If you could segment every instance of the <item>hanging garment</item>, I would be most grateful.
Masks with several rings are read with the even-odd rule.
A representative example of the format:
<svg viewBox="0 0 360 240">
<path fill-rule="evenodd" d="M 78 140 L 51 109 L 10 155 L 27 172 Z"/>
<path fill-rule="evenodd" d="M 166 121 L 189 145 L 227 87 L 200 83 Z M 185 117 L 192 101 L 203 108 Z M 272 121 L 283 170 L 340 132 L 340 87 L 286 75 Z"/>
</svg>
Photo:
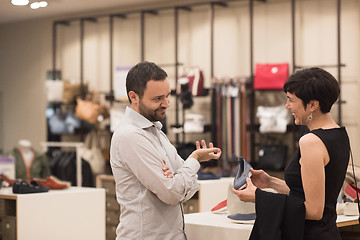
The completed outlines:
<svg viewBox="0 0 360 240">
<path fill-rule="evenodd" d="M 53 175 L 61 180 L 71 182 L 72 186 L 76 186 L 77 182 L 76 173 L 76 152 L 72 151 L 68 151 L 54 150 L 49 155 L 49 164 L 51 167 L 52 176 Z M 94 179 L 90 164 L 86 160 L 82 159 L 82 186 L 90 187 L 94 187 Z"/>
<path fill-rule="evenodd" d="M 282 105 L 273 107 L 258 106 L 256 115 L 259 119 L 260 124 L 260 128 L 259 129 L 260 133 L 285 133 L 287 129 L 287 125 L 289 120 L 288 110 L 283 106 Z"/>
<path fill-rule="evenodd" d="M 246 124 L 246 109 L 245 101 L 246 97 L 245 88 L 245 84 L 248 79 L 243 77 L 241 78 L 214 78 L 214 91 L 216 95 L 216 117 L 211 120 L 216 122 L 216 132 L 217 146 L 221 147 L 223 153 L 221 162 L 223 169 L 230 169 L 233 163 L 231 159 L 234 155 L 246 155 L 246 130 L 245 132 Z"/>
</svg>

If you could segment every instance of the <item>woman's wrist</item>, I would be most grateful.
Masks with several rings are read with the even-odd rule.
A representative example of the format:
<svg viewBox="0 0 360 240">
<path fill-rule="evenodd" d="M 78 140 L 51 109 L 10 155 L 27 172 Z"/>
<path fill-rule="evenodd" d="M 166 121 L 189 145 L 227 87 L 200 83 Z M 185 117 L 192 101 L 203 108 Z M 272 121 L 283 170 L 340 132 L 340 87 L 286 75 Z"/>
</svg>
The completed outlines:
<svg viewBox="0 0 360 240">
<path fill-rule="evenodd" d="M 270 176 L 269 179 L 268 184 L 268 188 L 275 188 L 276 184 L 276 182 L 278 179 L 272 176 Z"/>
</svg>

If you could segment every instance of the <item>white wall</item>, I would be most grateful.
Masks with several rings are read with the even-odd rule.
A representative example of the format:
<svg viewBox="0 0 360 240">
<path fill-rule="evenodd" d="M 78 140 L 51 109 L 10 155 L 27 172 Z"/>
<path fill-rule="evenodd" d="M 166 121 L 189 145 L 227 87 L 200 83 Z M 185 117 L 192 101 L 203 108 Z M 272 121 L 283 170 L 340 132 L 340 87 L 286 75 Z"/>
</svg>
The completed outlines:
<svg viewBox="0 0 360 240">
<path fill-rule="evenodd" d="M 46 128 L 45 109 L 46 105 L 45 96 L 45 84 L 46 70 L 51 68 L 51 26 L 52 22 L 48 20 L 42 20 L 40 21 L 32 21 L 10 24 L 0 25 L 0 90 L 2 97 L 2 109 L 1 116 L 3 125 L 0 129 L 3 131 L 0 135 L 3 139 L 1 148 L 8 151 L 17 144 L 18 140 L 25 138 L 33 142 L 35 147 L 39 148 L 39 142 L 46 140 Z"/>
<path fill-rule="evenodd" d="M 16 144 L 19 139 L 24 138 L 30 139 L 36 147 L 42 141 L 46 140 L 45 103 L 44 83 L 46 70 L 51 69 L 51 19 L 0 25 L 0 91 L 3 97 L 3 120 L 1 148 L 8 150 Z M 337 64 L 336 39 L 336 0 L 296 0 L 296 61 L 298 65 Z M 214 76 L 246 76 L 250 74 L 250 60 L 249 10 L 247 2 L 236 2 L 225 8 L 217 6 L 215 11 L 214 40 Z M 347 102 L 343 106 L 343 123 L 348 129 L 350 136 L 355 159 L 359 164 L 360 149 L 356 147 L 360 144 L 357 109 L 359 84 L 359 33 L 360 3 L 356 0 L 342 0 L 341 36 L 342 46 L 341 58 L 346 67 L 342 69 L 342 97 Z M 254 62 L 288 62 L 292 65 L 291 24 L 291 9 L 290 0 L 268 0 L 267 3 L 255 2 L 254 14 Z M 179 17 L 179 60 L 186 65 L 196 65 L 203 69 L 205 74 L 206 87 L 211 87 L 210 70 L 210 35 L 209 6 L 197 6 L 190 12 L 181 10 Z M 107 18 L 100 18 L 97 23 L 86 22 L 85 27 L 84 64 L 84 79 L 90 83 L 90 88 L 105 91 L 109 90 L 109 26 Z M 145 35 L 145 59 L 160 64 L 174 63 L 174 26 L 173 10 L 163 10 L 156 16 L 146 14 Z M 130 66 L 140 61 L 140 14 L 131 14 L 125 19 L 115 19 L 114 28 L 114 66 Z M 68 27 L 59 27 L 57 66 L 62 70 L 63 78 L 76 82 L 80 80 L 80 41 L 79 24 L 74 22 Z M 203 99 L 197 100 L 195 110 L 201 110 L 210 118 L 210 105 Z M 165 67 L 173 84 L 175 74 L 172 67 Z M 169 123 L 174 123 L 174 105 L 168 112 Z M 337 77 L 336 69 L 327 69 L 332 73 Z M 333 112 L 336 117 L 336 105 Z"/>
</svg>

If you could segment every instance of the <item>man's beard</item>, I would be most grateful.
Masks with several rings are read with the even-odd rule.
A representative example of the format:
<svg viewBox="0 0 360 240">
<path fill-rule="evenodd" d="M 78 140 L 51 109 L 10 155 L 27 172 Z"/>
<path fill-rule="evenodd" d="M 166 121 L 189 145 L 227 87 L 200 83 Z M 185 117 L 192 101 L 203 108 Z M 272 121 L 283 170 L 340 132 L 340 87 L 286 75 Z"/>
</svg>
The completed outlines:
<svg viewBox="0 0 360 240">
<path fill-rule="evenodd" d="M 139 106 L 139 113 L 152 122 L 159 121 L 163 120 L 165 117 L 165 113 L 159 113 L 158 110 L 167 109 L 161 107 L 154 110 L 150 109 L 145 106 L 140 101 Z"/>
</svg>

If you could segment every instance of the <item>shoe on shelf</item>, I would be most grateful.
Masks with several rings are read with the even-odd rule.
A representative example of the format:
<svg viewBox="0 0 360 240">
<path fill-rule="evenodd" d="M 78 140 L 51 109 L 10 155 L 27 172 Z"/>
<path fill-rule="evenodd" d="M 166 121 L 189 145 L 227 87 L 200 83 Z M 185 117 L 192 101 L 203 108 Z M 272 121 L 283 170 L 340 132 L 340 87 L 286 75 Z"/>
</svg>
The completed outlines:
<svg viewBox="0 0 360 240">
<path fill-rule="evenodd" d="M 233 221 L 233 222 L 247 224 L 253 224 L 255 221 L 256 217 L 256 213 L 252 213 L 246 214 L 237 213 L 237 214 L 228 215 L 227 217 Z"/>
<path fill-rule="evenodd" d="M 227 199 L 223 201 L 222 201 L 216 205 L 216 206 L 211 209 L 211 212 L 215 213 L 219 213 L 223 212 L 227 210 Z"/>
<path fill-rule="evenodd" d="M 349 182 L 346 187 L 344 193 L 346 197 L 350 199 L 350 200 L 354 202 L 357 198 L 356 193 L 356 191 L 360 194 L 360 190 L 359 188 L 356 188 L 354 184 L 350 182 Z M 360 199 L 360 195 L 359 195 L 359 197 Z"/>
<path fill-rule="evenodd" d="M 67 188 L 71 186 L 71 184 L 70 182 L 62 181 L 53 176 L 49 176 L 45 179 L 33 178 L 32 180 L 33 182 L 37 182 L 40 186 L 45 187 L 47 187 L 51 189 L 63 189 Z"/>
<path fill-rule="evenodd" d="M 233 184 L 235 189 L 238 189 L 242 187 L 246 184 L 246 179 L 248 176 L 249 178 L 251 173 L 250 170 L 253 167 L 242 157 L 241 157 L 237 159 L 238 163 L 238 168 L 237 173 L 234 180 L 234 184 Z"/>
<path fill-rule="evenodd" d="M 4 181 L 2 182 L 6 182 L 10 187 L 14 185 L 13 184 L 17 181 L 15 180 L 10 179 L 4 174 L 0 174 L 0 178 Z"/>
<path fill-rule="evenodd" d="M 49 188 L 40 186 L 36 182 L 34 183 L 28 183 L 25 181 L 18 181 L 14 183 L 12 187 L 13 193 L 20 194 L 38 193 L 47 192 L 49 191 Z"/>
</svg>

